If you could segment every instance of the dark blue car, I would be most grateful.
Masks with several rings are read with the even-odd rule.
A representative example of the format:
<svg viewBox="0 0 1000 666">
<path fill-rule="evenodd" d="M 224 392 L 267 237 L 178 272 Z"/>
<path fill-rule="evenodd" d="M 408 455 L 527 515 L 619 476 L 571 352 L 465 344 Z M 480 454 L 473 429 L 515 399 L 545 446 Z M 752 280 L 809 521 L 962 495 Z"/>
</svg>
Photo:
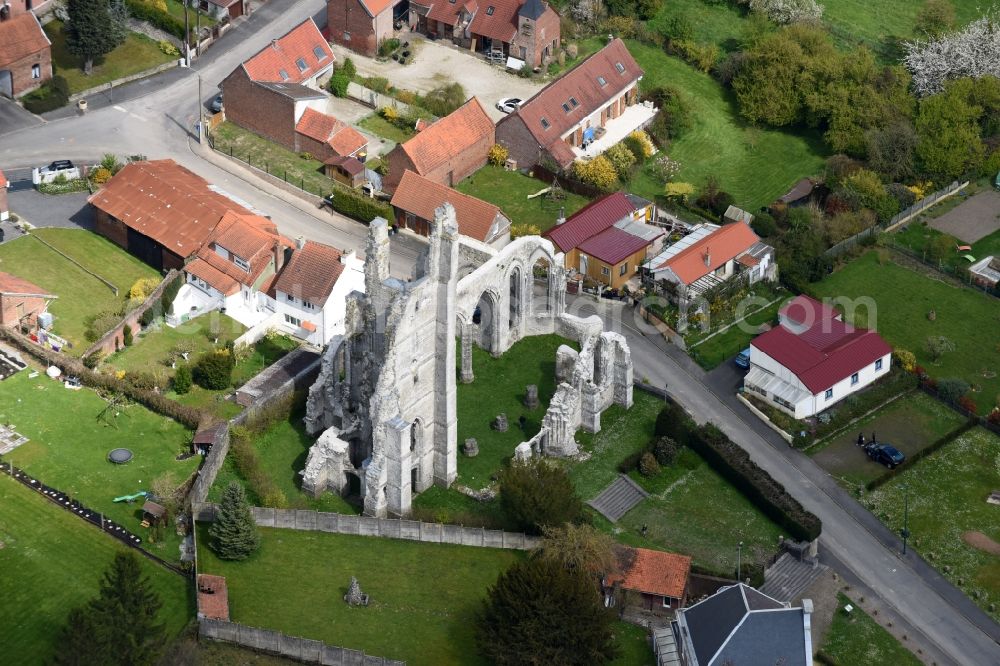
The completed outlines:
<svg viewBox="0 0 1000 666">
<path fill-rule="evenodd" d="M 905 461 L 905 455 L 890 444 L 876 444 L 869 447 L 867 451 L 870 458 L 876 462 L 884 465 L 889 469 L 893 469 Z"/>
<path fill-rule="evenodd" d="M 745 369 L 749 369 L 750 365 L 750 359 L 751 349 L 752 348 L 748 347 L 741 352 L 735 357 L 734 362 L 739 368 Z"/>
</svg>

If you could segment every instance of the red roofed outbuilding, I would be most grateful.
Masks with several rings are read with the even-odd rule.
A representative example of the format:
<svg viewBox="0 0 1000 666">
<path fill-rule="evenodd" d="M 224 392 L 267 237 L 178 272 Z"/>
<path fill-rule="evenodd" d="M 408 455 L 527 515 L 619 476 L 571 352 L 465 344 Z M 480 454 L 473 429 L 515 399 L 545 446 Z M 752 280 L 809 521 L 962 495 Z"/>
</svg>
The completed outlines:
<svg viewBox="0 0 1000 666">
<path fill-rule="evenodd" d="M 691 557 L 667 552 L 641 548 L 633 549 L 634 556 L 626 572 L 605 577 L 604 584 L 605 589 L 617 586 L 624 590 L 640 594 L 643 608 L 650 611 L 677 609 L 682 607 L 686 604 L 688 593 L 688 584 L 691 568 Z"/>
<path fill-rule="evenodd" d="M 892 348 L 874 331 L 849 325 L 833 307 L 806 296 L 799 296 L 788 303 L 779 313 L 779 325 L 755 338 L 751 344 L 750 369 L 744 380 L 744 389 L 753 395 L 769 402 L 798 419 L 809 417 L 821 412 L 890 372 Z"/>
<path fill-rule="evenodd" d="M 394 9 L 401 4 L 403 0 L 327 0 L 327 28 L 332 41 L 344 47 L 369 56 L 376 55 L 380 44 L 394 35 Z"/>
<path fill-rule="evenodd" d="M 18 97 L 37 88 L 46 81 L 52 78 L 51 43 L 34 14 L 30 11 L 16 14 L 16 10 L 0 21 L 0 96 Z M 1 12 L 4 5 L 0 5 Z"/>
</svg>

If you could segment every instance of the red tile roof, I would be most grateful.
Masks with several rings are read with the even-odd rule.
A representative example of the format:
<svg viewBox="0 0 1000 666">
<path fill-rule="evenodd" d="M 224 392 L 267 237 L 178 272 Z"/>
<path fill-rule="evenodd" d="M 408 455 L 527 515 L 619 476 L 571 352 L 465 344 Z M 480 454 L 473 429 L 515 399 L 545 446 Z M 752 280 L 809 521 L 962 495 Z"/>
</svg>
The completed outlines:
<svg viewBox="0 0 1000 666">
<path fill-rule="evenodd" d="M 391 200 L 391 205 L 424 220 L 433 220 L 435 210 L 446 202 L 450 202 L 455 209 L 459 232 L 463 235 L 485 242 L 490 241 L 489 233 L 498 215 L 503 213 L 497 206 L 431 181 L 410 170 L 406 170 Z"/>
<path fill-rule="evenodd" d="M 544 232 L 543 236 L 548 238 L 563 252 L 568 252 L 590 238 L 598 234 L 636 211 L 636 207 L 623 192 L 616 192 L 594 201 L 567 218 L 565 223 L 555 226 Z"/>
<path fill-rule="evenodd" d="M 359 0 L 360 4 L 364 7 L 367 13 L 373 18 L 379 15 L 384 11 L 393 7 L 401 2 L 401 0 Z"/>
<path fill-rule="evenodd" d="M 316 324 L 308 320 L 301 320 L 300 327 L 305 330 L 311 332 L 316 332 L 317 328 Z"/>
<path fill-rule="evenodd" d="M 652 243 L 654 239 L 646 239 L 636 236 L 616 227 L 611 227 L 580 244 L 579 249 L 581 253 L 597 258 L 605 263 L 613 266 L 627 259 Z"/>
<path fill-rule="evenodd" d="M 628 87 L 632 85 L 644 74 L 620 38 L 615 40 L 548 85 L 499 123 L 514 122 L 513 118 L 520 118 L 539 144 L 548 150 L 558 142 L 563 142 L 563 135 L 618 96 Z M 560 161 L 564 161 L 573 153 L 562 150 Z M 567 104 L 570 109 L 567 113 L 562 104 Z"/>
<path fill-rule="evenodd" d="M 197 595 L 198 615 L 210 619 L 229 620 L 228 595 L 226 581 L 224 577 L 205 574 L 199 574 L 197 582 Z"/>
<path fill-rule="evenodd" d="M 26 12 L 0 23 L 0 65 L 5 65 L 50 48 L 50 42 L 42 29 L 40 24 L 32 12 Z"/>
<path fill-rule="evenodd" d="M 517 15 L 523 0 L 483 0 L 483 6 L 476 14 L 469 26 L 469 31 L 474 34 L 509 43 L 517 33 Z"/>
<path fill-rule="evenodd" d="M 779 315 L 797 324 L 804 324 L 809 326 L 825 319 L 839 319 L 840 315 L 835 308 L 806 295 L 799 295 L 787 302 L 779 311 Z"/>
<path fill-rule="evenodd" d="M 0 294 L 9 295 L 37 295 L 55 298 L 55 295 L 29 281 L 14 275 L 0 271 Z"/>
<path fill-rule="evenodd" d="M 495 126 L 478 99 L 473 97 L 457 110 L 433 123 L 400 146 L 413 163 L 418 173 L 424 174 L 428 173 L 455 156 L 487 139 L 491 146 L 495 141 Z"/>
<path fill-rule="evenodd" d="M 440 22 L 453 27 L 459 22 L 459 17 L 463 10 L 469 14 L 473 14 L 477 12 L 477 4 L 476 0 L 459 0 L 455 2 L 448 0 L 424 0 L 421 4 L 430 8 L 427 14 L 428 19 Z"/>
<path fill-rule="evenodd" d="M 352 155 L 364 149 L 367 145 L 368 141 L 362 134 L 342 121 L 332 116 L 307 108 L 303 113 L 295 128 L 297 132 L 317 141 L 329 145 L 338 155 Z"/>
<path fill-rule="evenodd" d="M 324 161 L 324 165 L 338 166 L 352 176 L 355 176 L 365 171 L 365 165 L 353 156 L 338 155 Z"/>
<path fill-rule="evenodd" d="M 691 557 L 682 555 L 642 548 L 635 548 L 635 558 L 629 570 L 622 576 L 609 576 L 607 581 L 610 585 L 621 580 L 622 588 L 659 596 L 671 597 L 677 599 L 683 598 L 687 585 L 691 567 Z"/>
<path fill-rule="evenodd" d="M 274 40 L 251 58 L 243 62 L 243 66 L 250 78 L 257 81 L 300 83 L 332 65 L 336 58 L 311 17 L 283 36 Z M 296 62 L 301 58 L 305 65 L 305 70 L 301 69 Z M 321 58 L 316 55 L 315 48 L 320 48 Z"/>
<path fill-rule="evenodd" d="M 6 187 L 6 186 L 8 182 L 3 172 L 1 170 L 0 173 L 0 187 Z"/>
<path fill-rule="evenodd" d="M 212 265 L 209 261 L 200 257 L 197 257 L 184 266 L 184 270 L 188 273 L 202 280 L 214 289 L 224 295 L 229 296 L 240 292 L 240 284 L 234 279 L 221 270 Z"/>
<path fill-rule="evenodd" d="M 689 285 L 745 252 L 760 239 L 746 223 L 736 222 L 722 227 L 669 259 L 654 270 L 668 268 L 685 284 Z"/>
<path fill-rule="evenodd" d="M 836 312 L 812 299 L 804 299 L 795 305 L 810 309 L 811 313 L 818 314 L 804 331 L 798 334 L 781 325 L 764 333 L 753 340 L 752 345 L 772 358 L 793 373 L 815 396 L 890 353 L 892 349 L 876 332 L 867 329 L 856 328 L 833 317 Z"/>
<path fill-rule="evenodd" d="M 296 250 L 269 289 L 272 294 L 279 291 L 296 296 L 320 308 L 324 306 L 337 281 L 345 268 L 340 250 L 327 245 L 311 241 L 307 241 L 302 249 Z"/>
<path fill-rule="evenodd" d="M 194 255 L 207 240 L 223 216 L 229 211 L 250 215 L 249 211 L 225 196 L 212 190 L 205 180 L 170 159 L 129 163 L 88 200 L 91 204 L 131 228 L 161 244 L 165 248 L 184 258 Z"/>
<path fill-rule="evenodd" d="M 271 265 L 276 243 L 282 251 L 293 243 L 278 233 L 275 224 L 268 219 L 253 215 L 243 215 L 227 212 L 205 245 L 199 250 L 196 260 L 185 266 L 185 270 L 208 282 L 215 289 L 228 295 L 235 292 L 232 281 L 252 287 Z M 246 261 L 250 267 L 249 272 L 221 256 L 215 251 L 215 247 L 220 247 Z"/>
</svg>

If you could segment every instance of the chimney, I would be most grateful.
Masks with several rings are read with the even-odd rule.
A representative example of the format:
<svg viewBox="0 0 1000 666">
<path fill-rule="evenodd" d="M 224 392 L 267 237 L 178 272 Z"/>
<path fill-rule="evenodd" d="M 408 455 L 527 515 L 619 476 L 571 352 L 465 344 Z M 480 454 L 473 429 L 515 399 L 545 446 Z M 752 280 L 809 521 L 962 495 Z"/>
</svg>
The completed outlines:
<svg viewBox="0 0 1000 666">
<path fill-rule="evenodd" d="M 278 40 L 276 39 L 272 39 L 271 42 L 271 47 L 276 50 L 277 50 L 279 46 L 278 44 Z"/>
<path fill-rule="evenodd" d="M 280 240 L 275 240 L 273 247 L 273 253 L 275 268 L 275 273 L 280 272 L 283 267 L 285 257 Z"/>
<path fill-rule="evenodd" d="M 704 262 L 706 267 L 711 267 L 711 259 L 710 248 L 707 247 L 703 256 Z"/>
<path fill-rule="evenodd" d="M 296 249 L 301 250 L 303 249 L 306 242 L 305 237 L 301 235 L 295 238 L 295 243 Z"/>
<path fill-rule="evenodd" d="M 351 261 L 355 259 L 356 254 L 355 250 L 351 249 L 340 253 L 340 263 L 347 264 Z"/>
<path fill-rule="evenodd" d="M 565 224 L 566 220 L 564 207 L 561 206 L 559 216 L 556 221 L 556 226 L 560 225 Z"/>
</svg>

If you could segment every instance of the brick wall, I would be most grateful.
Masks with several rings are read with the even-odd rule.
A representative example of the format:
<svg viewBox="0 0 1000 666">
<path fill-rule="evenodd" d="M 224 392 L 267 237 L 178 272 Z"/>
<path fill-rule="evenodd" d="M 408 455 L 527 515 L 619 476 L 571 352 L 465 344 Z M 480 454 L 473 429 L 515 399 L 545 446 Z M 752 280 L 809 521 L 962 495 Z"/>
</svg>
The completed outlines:
<svg viewBox="0 0 1000 666">
<path fill-rule="evenodd" d="M 538 163 L 540 151 L 538 142 L 528 129 L 522 119 L 516 115 L 510 115 L 499 122 L 496 128 L 496 142 L 508 148 L 509 152 L 509 158 L 516 160 L 519 169 L 529 168 Z"/>
<path fill-rule="evenodd" d="M 337 155 L 330 145 L 324 142 L 318 141 L 297 131 L 295 134 L 296 139 L 295 152 L 308 152 L 316 159 L 322 162 Z"/>
<path fill-rule="evenodd" d="M 376 33 L 375 20 L 370 17 L 358 0 L 329 0 L 327 7 L 327 25 L 332 41 L 345 47 L 368 56 L 374 56 L 377 52 L 379 37 Z M 388 11 L 391 20 L 391 7 Z"/>
<path fill-rule="evenodd" d="M 124 249 L 127 248 L 127 230 L 124 224 L 104 211 L 95 208 L 95 232 L 103 236 Z"/>
<path fill-rule="evenodd" d="M 234 123 L 259 135 L 281 144 L 291 150 L 295 150 L 296 140 L 294 109 L 295 105 L 294 100 L 254 84 L 240 66 L 222 82 L 226 118 Z"/>
<path fill-rule="evenodd" d="M 47 47 L 42 50 L 8 64 L 2 65 L 1 69 L 9 69 L 11 73 L 13 96 L 18 97 L 35 89 L 52 77 L 52 70 L 50 49 Z M 31 78 L 34 65 L 38 65 L 40 72 L 40 78 Z"/>
<path fill-rule="evenodd" d="M 388 168 L 387 174 L 383 180 L 383 190 L 389 193 L 394 192 L 400 181 L 405 170 L 416 170 L 412 161 L 409 157 L 403 150 L 401 146 L 398 145 L 384 157 Z"/>
<path fill-rule="evenodd" d="M 415 171 L 430 180 L 449 187 L 453 187 L 486 164 L 488 152 L 495 140 L 493 133 L 490 134 L 465 150 L 454 155 L 448 160 L 431 171 L 424 173 L 419 172 L 401 146 L 397 146 L 387 155 L 388 167 L 388 174 L 383 181 L 383 189 L 389 193 L 393 192 L 398 185 L 405 170 L 409 169 Z"/>
<path fill-rule="evenodd" d="M 26 321 L 31 327 L 35 323 L 38 313 L 44 311 L 46 303 L 46 299 L 29 297 L 6 296 L 0 295 L 0 325 L 7 326 L 16 326 L 24 315 L 29 315 Z"/>
<path fill-rule="evenodd" d="M 159 307 L 160 299 L 166 286 L 175 279 L 183 279 L 183 275 L 174 269 L 168 273 L 157 287 L 140 306 L 130 312 L 112 329 L 106 333 L 85 352 L 84 357 L 99 351 L 105 356 L 124 346 L 124 329 L 126 325 L 131 327 L 134 335 L 138 334 L 141 329 L 140 319 L 144 312 L 153 307 Z"/>
</svg>

